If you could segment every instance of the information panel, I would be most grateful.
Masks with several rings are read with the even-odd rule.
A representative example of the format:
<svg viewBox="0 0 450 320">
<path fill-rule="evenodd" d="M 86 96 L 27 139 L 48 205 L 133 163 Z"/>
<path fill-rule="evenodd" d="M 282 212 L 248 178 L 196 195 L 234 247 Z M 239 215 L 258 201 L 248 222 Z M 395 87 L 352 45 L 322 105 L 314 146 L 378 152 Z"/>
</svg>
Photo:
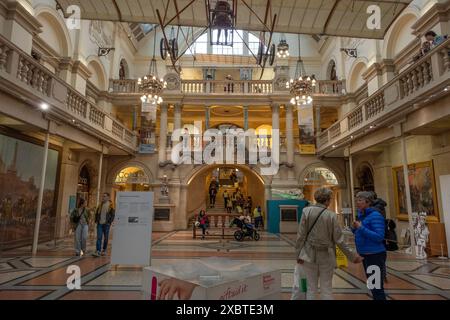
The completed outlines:
<svg viewBox="0 0 450 320">
<path fill-rule="evenodd" d="M 150 265 L 151 239 L 154 208 L 153 204 L 154 196 L 153 192 L 118 192 L 116 199 L 116 216 L 115 223 L 113 227 L 113 235 L 111 265 L 139 265 L 146 266 Z"/>
</svg>

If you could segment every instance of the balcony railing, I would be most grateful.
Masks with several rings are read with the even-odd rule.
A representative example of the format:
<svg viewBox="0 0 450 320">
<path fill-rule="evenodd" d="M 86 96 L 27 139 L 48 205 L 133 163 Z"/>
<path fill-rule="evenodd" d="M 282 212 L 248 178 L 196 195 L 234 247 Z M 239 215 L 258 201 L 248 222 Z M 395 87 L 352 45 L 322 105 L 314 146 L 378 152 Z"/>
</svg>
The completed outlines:
<svg viewBox="0 0 450 320">
<path fill-rule="evenodd" d="M 391 116 L 406 106 L 411 105 L 414 101 L 419 100 L 422 95 L 428 92 L 446 85 L 449 83 L 450 75 L 450 39 L 448 39 L 394 78 L 369 97 L 363 100 L 356 108 L 352 110 L 338 122 L 323 132 L 318 137 L 318 152 L 320 153 L 331 146 L 344 141 L 348 137 L 366 128 L 377 124 L 384 121 L 388 121 Z"/>
<path fill-rule="evenodd" d="M 127 129 L 118 121 L 98 108 L 82 95 L 69 85 L 56 76 L 26 53 L 5 38 L 0 35 L 0 77 L 10 82 L 14 85 L 31 93 L 32 97 L 48 104 L 55 108 L 48 111 L 68 123 L 72 125 L 77 122 L 87 126 L 92 129 L 91 133 L 112 139 L 125 149 L 129 151 L 137 150 L 137 138 L 134 133 Z"/>
<path fill-rule="evenodd" d="M 181 93 L 194 95 L 209 94 L 235 94 L 239 95 L 244 94 L 269 94 L 275 92 L 272 80 L 181 80 Z M 344 95 L 345 81 L 319 80 L 314 89 L 314 95 Z M 117 93 L 139 93 L 139 89 L 137 84 L 137 80 L 133 79 L 126 79 L 122 80 L 110 79 L 110 92 Z M 285 89 L 282 91 L 288 93 Z"/>
</svg>

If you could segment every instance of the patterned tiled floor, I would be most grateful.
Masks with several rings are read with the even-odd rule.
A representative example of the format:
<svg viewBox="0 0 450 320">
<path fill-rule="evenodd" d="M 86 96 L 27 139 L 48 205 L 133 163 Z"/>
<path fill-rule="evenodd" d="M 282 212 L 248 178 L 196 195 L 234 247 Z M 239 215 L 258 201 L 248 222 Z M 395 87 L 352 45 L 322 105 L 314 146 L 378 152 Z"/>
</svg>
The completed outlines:
<svg viewBox="0 0 450 320">
<path fill-rule="evenodd" d="M 40 244 L 37 257 L 30 257 L 30 247 L 19 248 L 13 251 L 3 252 L 0 258 L 0 299 L 46 299 L 50 300 L 61 299 L 141 299 L 140 289 L 142 274 L 138 268 L 116 268 L 110 265 L 108 256 L 96 258 L 89 254 L 95 248 L 93 239 L 89 240 L 88 253 L 82 258 L 74 256 L 72 239 L 56 242 Z M 281 236 L 263 233 L 260 241 L 247 240 L 239 243 L 232 240 L 206 239 L 208 240 L 192 239 L 192 231 L 180 231 L 168 233 L 153 233 L 152 265 L 186 264 L 195 259 L 207 257 L 221 257 L 268 266 L 281 270 L 282 299 L 289 299 L 293 280 L 294 258 L 293 242 L 295 235 Z M 389 300 L 437 300 L 450 299 L 450 260 L 429 259 L 424 261 L 415 260 L 408 255 L 400 253 L 389 253 L 388 264 L 388 280 L 386 287 Z M 339 300 L 366 300 L 371 299 L 365 284 L 365 277 L 361 265 L 350 264 L 347 268 L 336 269 L 333 279 L 334 299 Z M 66 286 L 68 276 L 66 272 L 68 265 L 78 265 L 82 272 L 82 290 L 69 291 Z"/>
</svg>

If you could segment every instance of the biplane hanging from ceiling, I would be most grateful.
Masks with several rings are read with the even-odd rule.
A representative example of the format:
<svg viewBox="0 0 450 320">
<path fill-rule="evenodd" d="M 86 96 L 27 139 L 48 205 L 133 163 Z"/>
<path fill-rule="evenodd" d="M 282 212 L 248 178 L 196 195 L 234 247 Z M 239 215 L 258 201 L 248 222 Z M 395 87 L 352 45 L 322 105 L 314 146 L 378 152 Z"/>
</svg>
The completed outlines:
<svg viewBox="0 0 450 320">
<path fill-rule="evenodd" d="M 175 64 L 183 54 L 178 52 L 178 42 L 172 40 L 177 38 L 181 32 L 187 43 L 187 38 L 181 27 L 198 27 L 213 30 L 220 30 L 220 34 L 215 39 L 222 45 L 232 44 L 232 37 L 236 34 L 231 30 L 244 30 L 260 32 L 260 44 L 257 53 L 253 53 L 258 64 L 262 67 L 272 63 L 275 55 L 275 46 L 271 43 L 273 32 L 282 33 L 321 35 L 362 38 L 382 39 L 391 25 L 412 0 L 380 0 L 376 1 L 364 0 L 255 0 L 93 0 L 56 0 L 57 4 L 63 11 L 67 19 L 73 13 L 68 11 L 71 4 L 80 7 L 81 19 L 144 23 L 152 23 L 160 25 L 163 33 L 163 38 L 161 42 L 161 56 L 171 59 L 173 66 L 177 69 Z M 167 36 L 166 28 L 176 25 L 178 28 L 176 37 Z M 378 23 L 370 23 L 370 19 L 378 15 L 379 19 Z M 190 40 L 192 44 L 196 39 L 192 36 Z"/>
</svg>

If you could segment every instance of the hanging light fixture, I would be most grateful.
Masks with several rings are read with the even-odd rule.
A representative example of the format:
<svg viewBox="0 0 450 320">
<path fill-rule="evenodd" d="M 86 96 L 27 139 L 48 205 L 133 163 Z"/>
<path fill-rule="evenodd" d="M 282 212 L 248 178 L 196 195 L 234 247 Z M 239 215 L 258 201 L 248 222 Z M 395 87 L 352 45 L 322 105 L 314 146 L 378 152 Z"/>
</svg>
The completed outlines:
<svg viewBox="0 0 450 320">
<path fill-rule="evenodd" d="M 292 96 L 290 103 L 298 106 L 310 104 L 313 102 L 312 93 L 314 88 L 316 84 L 316 79 L 312 76 L 307 76 L 306 73 L 301 56 L 301 50 L 300 35 L 298 35 L 299 45 L 299 52 L 294 79 L 290 79 L 286 84 L 286 88 L 289 89 Z"/>
<path fill-rule="evenodd" d="M 150 61 L 149 73 L 141 79 L 140 77 L 138 80 L 139 91 L 144 93 L 141 97 L 141 101 L 149 103 L 159 104 L 163 102 L 161 95 L 162 91 L 166 88 L 167 84 L 162 78 L 158 78 L 157 69 L 157 65 L 155 56 L 156 42 L 156 27 L 154 28 L 155 32 L 154 39 L 153 56 L 151 62 Z"/>
<path fill-rule="evenodd" d="M 279 44 L 277 46 L 277 54 L 278 58 L 288 58 L 289 56 L 289 46 L 287 42 L 284 34 L 282 34 L 280 40 Z"/>
</svg>

